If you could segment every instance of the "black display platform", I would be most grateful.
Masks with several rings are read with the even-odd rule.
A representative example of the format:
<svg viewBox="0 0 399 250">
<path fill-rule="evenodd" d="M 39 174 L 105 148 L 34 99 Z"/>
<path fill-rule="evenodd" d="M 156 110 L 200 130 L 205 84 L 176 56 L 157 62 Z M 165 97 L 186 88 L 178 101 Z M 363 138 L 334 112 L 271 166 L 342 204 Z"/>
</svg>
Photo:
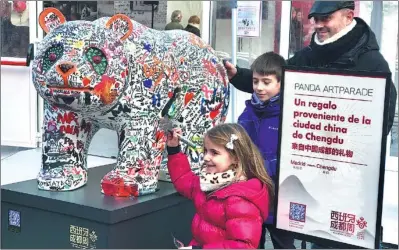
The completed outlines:
<svg viewBox="0 0 399 250">
<path fill-rule="evenodd" d="M 134 198 L 109 197 L 101 194 L 100 183 L 101 178 L 113 168 L 113 164 L 89 169 L 88 175 L 89 179 L 85 186 L 73 191 L 63 192 L 55 192 L 38 190 L 36 179 L 1 186 L 1 248 L 45 248 L 49 249 L 92 248 L 112 248 L 116 249 L 137 248 L 167 249 L 176 248 L 173 242 L 172 234 L 187 245 L 191 238 L 191 221 L 195 211 L 192 202 L 178 194 L 171 183 L 160 181 L 158 185 L 159 191 L 153 194 Z"/>
</svg>

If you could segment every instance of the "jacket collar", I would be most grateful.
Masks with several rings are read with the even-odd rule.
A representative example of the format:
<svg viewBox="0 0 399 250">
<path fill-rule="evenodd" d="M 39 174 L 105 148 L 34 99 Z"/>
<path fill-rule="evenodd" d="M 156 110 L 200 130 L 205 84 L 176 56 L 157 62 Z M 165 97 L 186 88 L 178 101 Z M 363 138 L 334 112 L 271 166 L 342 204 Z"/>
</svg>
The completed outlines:
<svg viewBox="0 0 399 250">
<path fill-rule="evenodd" d="M 357 23 L 355 18 L 351 23 L 339 32 L 333 36 L 329 38 L 322 42 L 319 41 L 317 36 L 316 34 L 313 38 L 315 43 L 322 46 L 323 45 L 335 42 L 336 41 L 340 38 L 344 36 L 353 29 L 356 25 Z"/>
<path fill-rule="evenodd" d="M 196 28 L 200 29 L 200 25 L 199 24 L 189 23 L 187 24 Z"/>
<path fill-rule="evenodd" d="M 346 53 L 341 56 L 335 63 L 340 64 L 352 64 L 356 65 L 360 56 L 366 52 L 373 50 L 378 50 L 380 49 L 374 32 L 371 29 L 361 18 L 355 18 L 357 22 L 358 23 L 364 27 L 364 32 L 363 36 L 359 39 L 358 43 L 350 50 Z"/>
<path fill-rule="evenodd" d="M 360 19 L 362 18 L 355 17 L 356 23 L 356 27 L 350 32 L 333 43 L 325 45 L 335 46 L 339 43 L 342 43 L 342 40 L 346 40 L 349 38 L 345 36 L 358 31 L 354 31 L 355 28 L 359 29 L 360 27 L 362 30 L 362 34 L 356 38 L 357 42 L 349 48 L 343 53 L 335 60 L 326 63 L 329 65 L 318 65 L 318 62 L 312 62 L 316 58 L 321 55 L 316 55 L 324 51 L 324 46 L 315 45 L 314 41 L 316 32 L 312 34 L 312 41 L 310 45 L 302 50 L 306 59 L 311 61 L 305 64 L 310 64 L 309 66 L 337 67 L 350 65 L 351 66 L 356 65 L 360 56 L 365 53 L 372 50 L 380 50 L 374 33 L 364 20 Z M 319 46 L 320 48 L 316 50 L 311 47 L 314 46 Z M 337 50 L 336 53 L 340 53 Z"/>
<path fill-rule="evenodd" d="M 260 107 L 253 104 L 252 100 L 248 100 L 245 102 L 247 109 L 248 109 L 252 112 L 253 112 L 258 115 L 256 116 L 261 116 L 264 118 L 279 115 L 280 113 L 280 100 L 279 96 L 276 96 L 266 103 Z"/>
</svg>

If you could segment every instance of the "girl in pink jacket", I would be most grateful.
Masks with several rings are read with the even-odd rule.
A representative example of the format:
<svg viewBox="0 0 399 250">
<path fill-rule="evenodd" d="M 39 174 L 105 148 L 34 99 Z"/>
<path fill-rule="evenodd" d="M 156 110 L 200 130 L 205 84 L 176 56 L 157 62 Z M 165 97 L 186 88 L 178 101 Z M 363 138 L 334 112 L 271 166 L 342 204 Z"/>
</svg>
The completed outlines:
<svg viewBox="0 0 399 250">
<path fill-rule="evenodd" d="M 186 155 L 181 152 L 178 134 L 181 134 L 181 129 L 176 129 L 168 135 L 167 145 L 168 155 L 168 168 L 171 179 L 177 191 L 194 202 L 196 213 L 193 219 L 191 228 L 193 237 L 187 248 L 191 249 L 208 248 L 214 249 L 227 248 L 233 249 L 244 248 L 257 248 L 260 240 L 262 229 L 262 223 L 267 219 L 269 202 L 273 197 L 268 196 L 274 194 L 273 182 L 265 170 L 263 157 L 245 131 L 239 124 L 221 124 L 208 131 L 204 137 L 204 164 L 199 177 L 191 171 Z"/>
</svg>

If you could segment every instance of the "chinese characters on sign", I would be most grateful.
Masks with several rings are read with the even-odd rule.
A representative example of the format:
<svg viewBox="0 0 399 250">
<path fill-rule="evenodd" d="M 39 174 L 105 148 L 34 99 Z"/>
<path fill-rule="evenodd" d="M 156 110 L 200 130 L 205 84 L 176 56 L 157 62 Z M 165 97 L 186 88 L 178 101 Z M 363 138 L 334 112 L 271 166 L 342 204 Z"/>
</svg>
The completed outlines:
<svg viewBox="0 0 399 250">
<path fill-rule="evenodd" d="M 299 144 L 294 142 L 293 144 L 292 142 L 292 149 L 300 151 L 304 151 L 329 155 L 335 155 L 344 156 L 350 158 L 354 157 L 353 156 L 353 152 L 352 150 L 338 149 L 339 148 L 323 147 L 324 146 L 319 147 L 316 145 L 305 144 L 299 143 Z"/>
<path fill-rule="evenodd" d="M 352 237 L 354 234 L 356 225 L 359 229 L 357 233 L 357 239 L 360 240 L 364 240 L 365 238 L 365 230 L 364 230 L 367 226 L 367 222 L 362 216 L 358 219 L 356 219 L 356 215 L 352 214 L 335 211 L 331 211 L 331 219 L 330 230 L 335 234 L 337 234 L 342 235 L 348 237 Z"/>
<path fill-rule="evenodd" d="M 354 234 L 355 228 L 355 215 L 335 211 L 331 211 L 331 222 L 330 229 L 336 233 L 343 235 L 351 236 Z"/>
<path fill-rule="evenodd" d="M 75 248 L 84 249 L 88 249 L 88 248 L 92 249 L 96 248 L 97 235 L 96 234 L 94 230 L 91 231 L 87 228 L 80 227 L 78 226 L 70 225 L 70 242 L 72 247 Z"/>
<path fill-rule="evenodd" d="M 366 248 L 374 248 L 376 240 L 377 214 L 380 174 L 382 166 L 380 160 L 383 153 L 383 126 L 387 75 L 366 76 L 355 72 L 327 72 L 314 69 L 290 69 L 285 69 L 282 86 L 282 112 L 279 165 L 277 215 L 277 228 L 323 239 Z"/>
</svg>

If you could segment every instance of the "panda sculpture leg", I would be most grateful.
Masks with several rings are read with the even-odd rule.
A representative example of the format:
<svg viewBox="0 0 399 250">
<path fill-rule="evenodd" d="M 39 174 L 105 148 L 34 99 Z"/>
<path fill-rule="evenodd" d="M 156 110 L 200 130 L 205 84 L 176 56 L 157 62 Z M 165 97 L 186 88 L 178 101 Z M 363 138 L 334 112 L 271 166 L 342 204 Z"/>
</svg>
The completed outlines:
<svg viewBox="0 0 399 250">
<path fill-rule="evenodd" d="M 87 180 L 87 153 L 90 142 L 94 134 L 98 131 L 98 127 L 91 122 L 74 112 L 58 108 L 45 102 L 44 105 L 44 114 L 42 144 L 42 165 L 37 178 L 38 182 L 38 188 L 43 190 L 64 191 L 68 191 L 76 189 L 86 184 Z"/>
<path fill-rule="evenodd" d="M 102 193 L 115 196 L 139 196 L 156 192 L 163 152 L 165 147 L 166 138 L 163 131 L 158 130 L 153 121 L 143 118 L 138 118 L 129 122 L 123 126 L 118 133 L 119 139 L 119 152 L 116 167 L 105 176 L 102 181 Z"/>
</svg>

